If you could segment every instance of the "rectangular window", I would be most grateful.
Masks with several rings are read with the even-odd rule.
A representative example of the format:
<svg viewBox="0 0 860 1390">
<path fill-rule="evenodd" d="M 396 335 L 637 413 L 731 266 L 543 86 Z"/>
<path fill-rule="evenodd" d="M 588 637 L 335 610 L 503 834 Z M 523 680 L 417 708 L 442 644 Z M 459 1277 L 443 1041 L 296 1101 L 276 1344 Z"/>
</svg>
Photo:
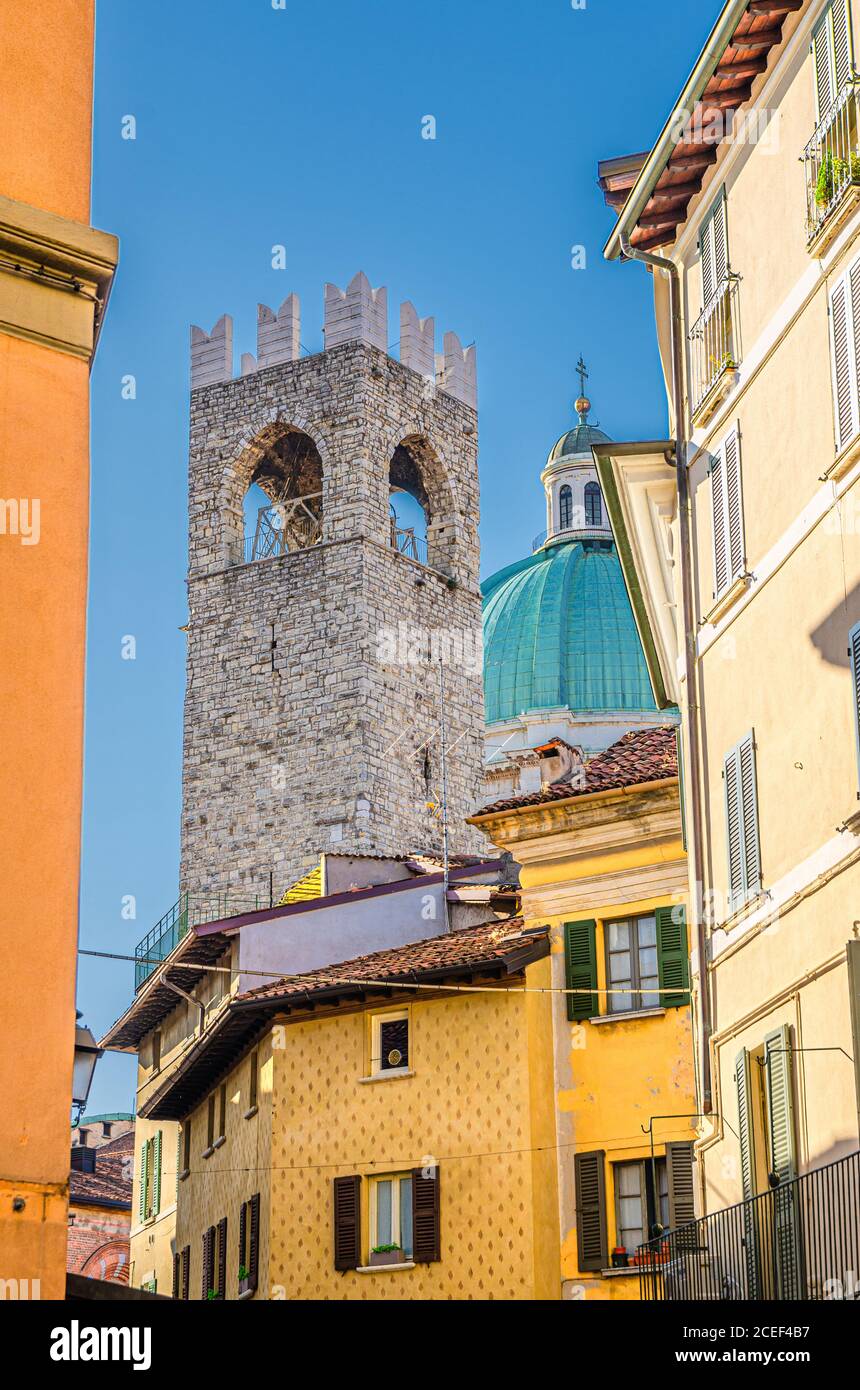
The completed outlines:
<svg viewBox="0 0 860 1390">
<path fill-rule="evenodd" d="M 409 1015 L 407 1010 L 374 1016 L 372 1020 L 372 1041 L 371 1074 L 409 1070 Z"/>
<path fill-rule="evenodd" d="M 152 1039 L 152 1066 L 153 1070 L 158 1071 L 161 1066 L 161 1034 L 160 1030 L 156 1030 L 153 1034 Z"/>
<path fill-rule="evenodd" d="M 226 1082 L 219 1087 L 218 1098 L 218 1120 L 219 1126 L 217 1139 L 223 1139 L 226 1134 L 226 1095 L 227 1091 Z"/>
<path fill-rule="evenodd" d="M 714 566 L 714 597 L 719 598 L 745 571 L 745 546 L 740 461 L 740 433 L 736 426 L 729 434 L 712 459 L 710 472 L 711 476 Z"/>
<path fill-rule="evenodd" d="M 257 1048 L 251 1052 L 250 1063 L 249 1088 L 249 1111 L 256 1110 L 258 1103 L 258 1082 L 259 1054 Z"/>
<path fill-rule="evenodd" d="M 727 756 L 724 763 L 725 805 L 729 889 L 728 894 L 728 910 L 730 914 L 761 892 L 761 870 L 754 734 L 751 730 Z"/>
<path fill-rule="evenodd" d="M 216 1098 L 214 1091 L 208 1098 L 207 1117 L 207 1150 L 211 1150 L 214 1144 L 215 1138 Z"/>
<path fill-rule="evenodd" d="M 181 1155 L 180 1166 L 182 1174 L 186 1174 L 190 1171 L 191 1161 L 192 1122 L 190 1117 L 184 1121 L 182 1126 L 180 1144 Z"/>
<path fill-rule="evenodd" d="M 858 404 L 858 359 L 860 355 L 860 259 L 857 259 L 836 283 L 830 292 L 831 346 L 831 364 L 834 404 L 836 449 L 839 454 L 856 436 L 860 427 L 860 408 Z"/>
<path fill-rule="evenodd" d="M 400 1248 L 406 1260 L 411 1260 L 413 1252 L 413 1213 L 412 1209 L 413 1175 L 408 1173 L 370 1180 L 370 1244 L 371 1252 L 393 1246 Z"/>
<path fill-rule="evenodd" d="M 645 1241 L 651 1238 L 652 1229 L 658 1223 L 668 1229 L 670 1222 L 669 1190 L 666 1158 L 657 1158 L 652 1168 L 651 1160 L 613 1164 L 616 1223 L 616 1244 L 622 1246 L 631 1254 Z"/>
<path fill-rule="evenodd" d="M 656 915 L 650 915 L 606 923 L 606 934 L 608 1013 L 615 1013 L 654 1008 L 660 1006 Z"/>
</svg>

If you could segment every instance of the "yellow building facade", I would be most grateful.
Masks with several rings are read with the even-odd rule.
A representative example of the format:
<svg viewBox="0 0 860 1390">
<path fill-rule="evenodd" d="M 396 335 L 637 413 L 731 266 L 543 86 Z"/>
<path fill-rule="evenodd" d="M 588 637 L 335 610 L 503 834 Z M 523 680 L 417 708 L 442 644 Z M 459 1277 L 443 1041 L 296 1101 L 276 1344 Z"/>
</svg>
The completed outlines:
<svg viewBox="0 0 860 1390">
<path fill-rule="evenodd" d="M 546 933 L 506 920 L 368 956 L 238 995 L 142 1108 L 148 1125 L 181 1122 L 175 1246 L 177 1296 L 198 1299 L 557 1299 L 559 1250 L 552 1075 L 552 1019 L 547 990 L 551 971 Z"/>
<path fill-rule="evenodd" d="M 559 1291 L 563 1299 L 638 1299 L 637 1246 L 664 1227 L 692 1218 L 695 1111 L 691 1018 L 687 968 L 686 857 L 682 837 L 674 726 L 631 734 L 586 764 L 580 782 L 554 783 L 539 793 L 498 803 L 475 816 L 474 823 L 521 865 L 523 921 L 549 925 L 554 1047 L 550 1084 L 554 1112 L 560 1240 Z"/>
<path fill-rule="evenodd" d="M 697 1142 L 700 1212 L 714 1212 L 845 1157 L 858 1148 L 860 941 L 855 902 L 860 891 L 860 743 L 860 434 L 857 288 L 860 284 L 858 61 L 860 4 L 811 0 L 799 6 L 726 4 L 658 143 L 630 177 L 606 255 L 652 258 L 659 343 L 670 392 L 672 442 L 605 447 L 598 464 L 656 690 L 684 713 L 686 812 L 694 843 L 690 863 L 698 1083 L 696 1108 L 705 1111 Z"/>
<path fill-rule="evenodd" d="M 93 0 L 33 0 L 25 6 L 4 5 L 0 14 L 0 87 L 3 93 L 3 134 L 0 143 L 0 495 L 0 693 L 7 732 L 0 754 L 0 835 L 4 848 L 4 888 L 0 913 L 6 956 L 0 991 L 7 1042 L 0 1055 L 0 1087 L 5 1115 L 0 1137 L 0 1278 L 21 1297 L 63 1298 L 65 1286 L 70 1122 L 75 1019 L 89 489 L 89 370 L 117 259 L 117 240 L 89 226 L 93 57 Z"/>
</svg>

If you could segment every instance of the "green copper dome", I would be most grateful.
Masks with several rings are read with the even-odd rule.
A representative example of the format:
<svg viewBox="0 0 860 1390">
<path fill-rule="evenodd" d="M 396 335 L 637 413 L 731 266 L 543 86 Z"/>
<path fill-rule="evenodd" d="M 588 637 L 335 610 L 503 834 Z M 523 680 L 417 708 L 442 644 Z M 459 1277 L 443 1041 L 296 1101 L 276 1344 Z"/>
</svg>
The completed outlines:
<svg viewBox="0 0 860 1390">
<path fill-rule="evenodd" d="M 553 543 L 492 576 L 483 586 L 483 617 L 485 717 L 487 724 L 514 718 L 527 711 L 567 707 L 574 712 L 656 710 L 642 648 L 615 547 L 611 540 L 585 538 Z"/>
</svg>

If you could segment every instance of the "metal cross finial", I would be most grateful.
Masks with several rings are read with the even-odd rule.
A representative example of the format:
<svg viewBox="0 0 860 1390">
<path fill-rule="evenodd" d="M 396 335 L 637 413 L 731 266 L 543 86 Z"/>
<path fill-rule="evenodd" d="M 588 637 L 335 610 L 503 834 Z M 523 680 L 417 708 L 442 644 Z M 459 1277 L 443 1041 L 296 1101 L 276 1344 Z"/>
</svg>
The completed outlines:
<svg viewBox="0 0 860 1390">
<path fill-rule="evenodd" d="M 589 376 L 587 369 L 581 354 L 576 368 L 576 372 L 580 377 L 580 395 L 584 397 L 586 390 L 585 384 Z"/>
</svg>

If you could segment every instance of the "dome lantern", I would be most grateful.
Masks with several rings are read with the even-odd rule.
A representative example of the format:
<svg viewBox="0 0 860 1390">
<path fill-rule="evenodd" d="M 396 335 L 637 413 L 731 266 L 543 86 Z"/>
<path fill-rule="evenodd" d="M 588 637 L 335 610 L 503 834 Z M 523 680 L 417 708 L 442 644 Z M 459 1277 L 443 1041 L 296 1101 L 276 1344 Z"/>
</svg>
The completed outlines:
<svg viewBox="0 0 860 1390">
<path fill-rule="evenodd" d="M 589 374 L 581 355 L 576 370 L 580 378 L 580 393 L 575 402 L 577 424 L 562 435 L 551 450 L 541 477 L 547 500 L 547 530 L 544 544 L 550 544 L 561 538 L 570 539 L 575 535 L 609 537 L 611 533 L 596 472 L 592 450 L 594 444 L 608 442 L 608 435 L 588 422 L 592 404 L 584 389 Z"/>
</svg>

